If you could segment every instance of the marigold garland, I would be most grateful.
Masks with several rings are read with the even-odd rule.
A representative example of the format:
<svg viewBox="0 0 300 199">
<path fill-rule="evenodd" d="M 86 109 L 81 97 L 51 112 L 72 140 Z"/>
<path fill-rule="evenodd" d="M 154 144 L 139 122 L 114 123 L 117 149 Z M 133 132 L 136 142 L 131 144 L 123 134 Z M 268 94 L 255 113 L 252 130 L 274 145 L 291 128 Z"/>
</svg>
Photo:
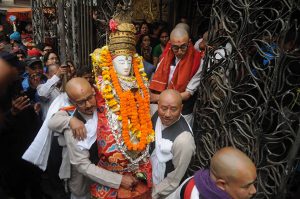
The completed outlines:
<svg viewBox="0 0 300 199">
<path fill-rule="evenodd" d="M 138 55 L 133 56 L 133 70 L 138 87 L 142 92 L 142 96 L 139 92 L 123 91 L 112 63 L 112 58 L 107 46 L 105 46 L 100 50 L 95 51 L 92 55 L 92 60 L 94 68 L 94 71 L 98 71 L 98 66 L 102 70 L 101 74 L 102 78 L 96 77 L 96 82 L 97 86 L 102 92 L 108 106 L 114 113 L 118 115 L 118 119 L 122 124 L 122 137 L 128 150 L 139 151 L 143 151 L 149 143 L 154 140 L 154 133 L 150 116 L 150 97 L 149 92 L 144 82 L 147 81 L 142 62 L 142 58 Z M 139 143 L 131 143 L 131 136 L 135 136 Z M 115 90 L 117 96 L 114 96 L 113 90 Z M 102 82 L 103 80 L 104 86 L 101 86 Z"/>
</svg>

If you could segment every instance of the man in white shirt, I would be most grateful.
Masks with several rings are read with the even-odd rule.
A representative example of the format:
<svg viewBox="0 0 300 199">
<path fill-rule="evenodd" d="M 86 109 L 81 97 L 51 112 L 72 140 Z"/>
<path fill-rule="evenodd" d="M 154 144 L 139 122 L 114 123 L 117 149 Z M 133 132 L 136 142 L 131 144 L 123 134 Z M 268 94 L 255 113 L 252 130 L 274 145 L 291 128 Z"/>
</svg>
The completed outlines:
<svg viewBox="0 0 300 199">
<path fill-rule="evenodd" d="M 69 185 L 71 193 L 71 199 L 86 199 L 90 198 L 89 193 L 89 186 L 92 181 L 117 189 L 121 187 L 127 189 L 131 189 L 137 181 L 132 175 L 123 175 L 112 172 L 97 166 L 99 160 L 98 155 L 98 151 L 96 138 L 98 121 L 95 91 L 87 80 L 83 78 L 73 78 L 66 84 L 66 91 L 69 100 L 74 106 L 72 110 L 69 105 L 67 108 L 63 108 L 55 114 L 53 115 L 48 124 L 49 128 L 54 132 L 63 133 L 65 140 L 71 165 L 71 174 L 69 182 Z M 73 135 L 72 128 L 76 131 L 86 131 L 86 138 L 83 140 L 77 140 Z"/>
<path fill-rule="evenodd" d="M 158 111 L 153 115 L 152 120 L 153 126 L 155 129 L 155 143 L 152 144 L 150 148 L 152 169 L 153 187 L 152 196 L 154 199 L 159 198 L 164 198 L 173 192 L 179 185 L 183 179 L 196 148 L 192 131 L 189 125 L 181 114 L 182 106 L 182 99 L 180 94 L 175 90 L 168 89 L 162 92 L 160 95 L 158 103 Z"/>
</svg>

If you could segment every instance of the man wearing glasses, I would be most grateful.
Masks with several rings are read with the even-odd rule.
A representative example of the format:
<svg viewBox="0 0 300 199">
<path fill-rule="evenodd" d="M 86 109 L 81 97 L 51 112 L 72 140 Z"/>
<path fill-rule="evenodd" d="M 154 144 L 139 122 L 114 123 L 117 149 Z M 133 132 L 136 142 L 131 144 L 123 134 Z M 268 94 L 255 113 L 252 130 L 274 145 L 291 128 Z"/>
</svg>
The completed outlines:
<svg viewBox="0 0 300 199">
<path fill-rule="evenodd" d="M 54 132 L 63 133 L 69 156 L 71 165 L 71 174 L 70 172 L 69 186 L 71 193 L 71 199 L 86 199 L 90 198 L 89 193 L 89 186 L 92 181 L 117 189 L 121 186 L 129 190 L 137 181 L 133 176 L 125 174 L 123 175 L 107 170 L 97 166 L 98 160 L 99 162 L 97 143 L 96 139 L 98 119 L 97 113 L 96 94 L 94 89 L 86 79 L 82 78 L 73 78 L 66 84 L 66 92 L 69 100 L 73 106 L 73 110 L 70 106 L 63 108 L 52 116 L 48 123 L 48 127 Z M 65 166 L 66 169 L 69 166 Z M 64 170 L 69 172 L 70 170 Z"/>
<path fill-rule="evenodd" d="M 201 70 L 200 66 L 201 54 L 194 49 L 192 44 L 190 40 L 188 32 L 182 28 L 176 28 L 171 32 L 170 39 L 170 43 L 166 46 L 167 51 L 165 51 L 154 75 L 152 79 L 150 84 L 151 96 L 151 103 L 153 103 L 151 106 L 151 112 L 154 113 L 157 108 L 156 104 L 159 98 L 159 94 L 163 91 L 167 89 L 172 89 L 177 90 L 181 94 L 183 101 L 183 108 L 182 113 L 185 118 L 192 127 L 193 121 L 193 110 L 196 97 L 195 93 L 200 82 L 200 74 Z"/>
</svg>

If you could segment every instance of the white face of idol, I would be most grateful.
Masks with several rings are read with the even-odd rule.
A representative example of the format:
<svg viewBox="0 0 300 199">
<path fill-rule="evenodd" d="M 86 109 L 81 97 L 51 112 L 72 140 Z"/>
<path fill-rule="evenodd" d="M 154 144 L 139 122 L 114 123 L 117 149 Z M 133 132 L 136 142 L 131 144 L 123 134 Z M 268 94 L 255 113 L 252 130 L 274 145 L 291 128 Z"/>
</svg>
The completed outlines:
<svg viewBox="0 0 300 199">
<path fill-rule="evenodd" d="M 114 68 L 115 68 L 117 74 L 124 76 L 129 76 L 131 71 L 132 65 L 132 56 L 118 55 L 120 56 L 117 56 L 112 60 Z"/>
</svg>

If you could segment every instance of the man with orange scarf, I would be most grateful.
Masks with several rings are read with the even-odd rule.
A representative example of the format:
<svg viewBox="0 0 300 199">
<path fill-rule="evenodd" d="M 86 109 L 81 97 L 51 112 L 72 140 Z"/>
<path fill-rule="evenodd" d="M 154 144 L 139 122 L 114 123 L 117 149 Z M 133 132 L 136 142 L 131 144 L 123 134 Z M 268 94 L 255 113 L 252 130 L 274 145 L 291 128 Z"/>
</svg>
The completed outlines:
<svg viewBox="0 0 300 199">
<path fill-rule="evenodd" d="M 170 42 L 167 46 L 160 62 L 150 84 L 151 96 L 151 103 L 152 113 L 157 110 L 157 106 L 152 104 L 157 103 L 159 98 L 159 94 L 163 91 L 167 89 L 173 89 L 178 91 L 181 95 L 184 102 L 182 113 L 185 118 L 192 127 L 193 121 L 193 109 L 196 97 L 195 93 L 200 83 L 200 74 L 201 70 L 200 66 L 200 62 L 202 55 L 193 48 L 193 44 L 190 42 L 189 35 L 187 31 L 181 28 L 175 28 L 171 33 L 170 38 Z"/>
</svg>

